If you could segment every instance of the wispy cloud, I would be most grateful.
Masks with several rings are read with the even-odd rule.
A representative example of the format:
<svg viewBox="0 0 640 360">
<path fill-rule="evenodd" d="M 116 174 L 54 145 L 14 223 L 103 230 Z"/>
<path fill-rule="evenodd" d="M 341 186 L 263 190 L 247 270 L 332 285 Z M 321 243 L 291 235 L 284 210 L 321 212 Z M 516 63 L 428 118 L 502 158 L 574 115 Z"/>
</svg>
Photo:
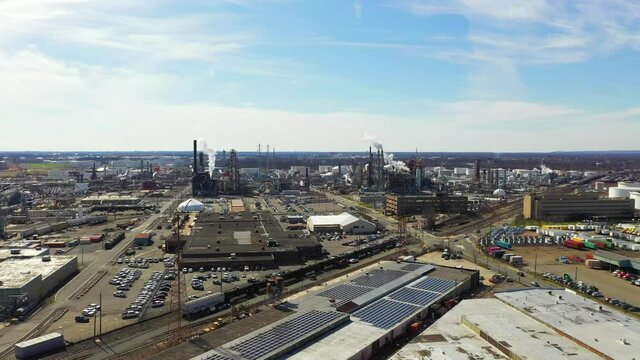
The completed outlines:
<svg viewBox="0 0 640 360">
<path fill-rule="evenodd" d="M 357 19 L 361 19 L 362 18 L 363 6 L 362 0 L 355 0 L 353 6 L 354 15 Z"/>
<path fill-rule="evenodd" d="M 444 14 L 451 14 L 463 16 L 469 21 L 469 31 L 468 38 L 471 48 L 462 47 L 459 53 L 471 61 L 491 59 L 506 60 L 520 64 L 579 63 L 593 57 L 626 47 L 640 49 L 640 3 L 631 1 L 617 0 L 587 0 L 583 1 L 561 0 L 521 0 L 503 1 L 481 0 L 426 1 L 412 0 L 401 2 L 394 2 L 393 6 L 404 8 L 416 15 L 426 17 Z"/>
</svg>

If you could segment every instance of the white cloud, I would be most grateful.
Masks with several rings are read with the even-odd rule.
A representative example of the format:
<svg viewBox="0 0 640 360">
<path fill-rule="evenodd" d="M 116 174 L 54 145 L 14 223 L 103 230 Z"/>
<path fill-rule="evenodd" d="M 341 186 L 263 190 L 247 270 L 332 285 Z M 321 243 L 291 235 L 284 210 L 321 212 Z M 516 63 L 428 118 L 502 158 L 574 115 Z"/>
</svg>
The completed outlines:
<svg viewBox="0 0 640 360">
<path fill-rule="evenodd" d="M 205 137 L 216 148 L 254 149 L 257 143 L 269 143 L 281 150 L 359 150 L 362 146 L 359 140 L 364 131 L 384 135 L 385 146 L 391 151 L 410 151 L 416 147 L 432 151 L 502 151 L 604 149 L 635 149 L 637 145 L 633 129 L 639 125 L 640 109 L 629 109 L 611 113 L 593 113 L 582 109 L 525 102 L 495 101 L 467 101 L 417 106 L 420 116 L 400 118 L 369 113 L 365 111 L 318 113 L 305 113 L 261 108 L 250 104 L 236 107 L 207 102 L 171 103 L 175 92 L 191 86 L 190 79 L 154 73 L 133 73 L 124 69 L 112 69 L 59 62 L 33 50 L 10 56 L 0 56 L 0 78 L 7 80 L 0 83 L 0 116 L 3 132 L 12 136 L 3 137 L 2 150 L 85 150 L 128 150 L 133 149 L 166 150 L 188 149 L 191 139 Z M 627 130 L 614 136 L 600 136 L 615 130 L 616 124 L 623 124 Z M 572 141 L 580 129 L 580 141 Z"/>
<path fill-rule="evenodd" d="M 430 16 L 442 14 L 457 14 L 465 17 L 469 22 L 468 40 L 473 48 L 469 50 L 462 49 L 458 54 L 473 62 L 479 58 L 513 62 L 517 64 L 574 63 L 583 62 L 594 56 L 627 47 L 640 49 L 640 2 L 617 0 L 586 0 L 582 1 L 564 0 L 522 0 L 500 1 L 485 0 L 421 1 L 413 0 L 393 5 L 405 8 L 418 16 Z"/>
</svg>

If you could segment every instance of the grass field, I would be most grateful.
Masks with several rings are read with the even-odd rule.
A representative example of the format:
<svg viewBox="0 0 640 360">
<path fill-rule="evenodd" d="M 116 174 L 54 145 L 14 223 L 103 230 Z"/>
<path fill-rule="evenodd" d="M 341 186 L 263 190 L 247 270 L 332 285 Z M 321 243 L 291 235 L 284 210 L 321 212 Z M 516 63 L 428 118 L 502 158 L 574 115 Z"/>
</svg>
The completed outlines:
<svg viewBox="0 0 640 360">
<path fill-rule="evenodd" d="M 66 168 L 66 164 L 54 163 L 23 163 L 19 165 L 23 168 L 31 170 L 60 170 Z"/>
</svg>

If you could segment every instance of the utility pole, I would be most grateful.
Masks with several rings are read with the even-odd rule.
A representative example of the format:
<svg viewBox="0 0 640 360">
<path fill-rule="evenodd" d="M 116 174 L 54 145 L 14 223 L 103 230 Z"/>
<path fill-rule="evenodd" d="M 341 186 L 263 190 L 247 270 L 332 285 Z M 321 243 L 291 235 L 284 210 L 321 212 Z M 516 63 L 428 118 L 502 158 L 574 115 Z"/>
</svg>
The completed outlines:
<svg viewBox="0 0 640 360">
<path fill-rule="evenodd" d="M 101 340 L 102 332 L 102 294 L 100 291 L 99 298 L 99 311 L 100 315 L 99 332 L 99 337 Z"/>
<path fill-rule="evenodd" d="M 536 252 L 534 259 L 534 278 L 537 278 L 537 254 Z"/>
</svg>

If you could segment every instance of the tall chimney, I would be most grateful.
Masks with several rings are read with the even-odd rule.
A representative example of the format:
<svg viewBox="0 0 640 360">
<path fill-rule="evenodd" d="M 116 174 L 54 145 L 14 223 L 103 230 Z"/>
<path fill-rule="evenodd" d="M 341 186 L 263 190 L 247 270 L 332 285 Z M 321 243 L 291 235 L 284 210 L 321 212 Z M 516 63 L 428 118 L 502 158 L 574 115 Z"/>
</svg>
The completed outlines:
<svg viewBox="0 0 640 360">
<path fill-rule="evenodd" d="M 199 154 L 199 164 L 200 168 L 204 170 L 204 154 L 205 153 L 201 152 Z"/>
<path fill-rule="evenodd" d="M 194 174 L 197 174 L 198 170 L 197 161 L 197 140 L 193 140 L 193 170 Z"/>
<path fill-rule="evenodd" d="M 371 187 L 373 180 L 373 158 L 372 149 L 370 145 L 369 151 L 369 155 L 368 172 L 367 177 L 368 175 L 367 182 L 367 186 L 370 187 Z"/>
</svg>

